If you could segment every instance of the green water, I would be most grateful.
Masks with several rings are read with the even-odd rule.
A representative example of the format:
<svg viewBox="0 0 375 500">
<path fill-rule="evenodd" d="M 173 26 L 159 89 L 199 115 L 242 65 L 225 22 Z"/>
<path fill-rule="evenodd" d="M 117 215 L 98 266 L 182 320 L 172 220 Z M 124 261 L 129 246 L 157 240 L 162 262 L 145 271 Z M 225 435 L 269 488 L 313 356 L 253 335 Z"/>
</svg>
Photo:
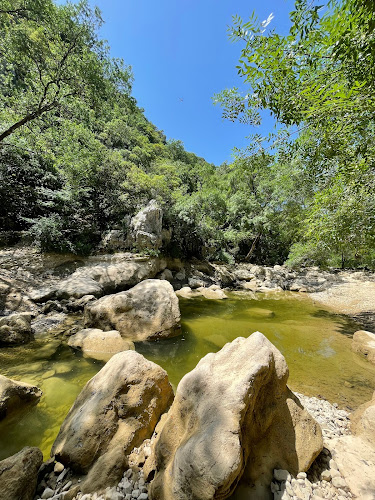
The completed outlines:
<svg viewBox="0 0 375 500">
<path fill-rule="evenodd" d="M 351 351 L 351 339 L 353 332 L 360 328 L 354 322 L 324 310 L 302 294 L 281 293 L 264 296 L 258 293 L 253 299 L 251 294 L 233 294 L 227 300 L 217 301 L 202 299 L 180 300 L 182 316 L 182 335 L 168 340 L 138 344 L 136 350 L 166 369 L 174 389 L 185 373 L 193 369 L 205 354 L 218 351 L 225 343 L 239 336 L 247 337 L 256 330 L 261 331 L 285 355 L 290 371 L 289 386 L 294 390 L 310 395 L 319 396 L 338 403 L 340 407 L 356 408 L 360 404 L 370 399 L 375 387 L 375 366 Z M 102 367 L 103 363 L 85 357 L 67 347 L 64 337 L 51 338 L 40 339 L 24 347 L 0 349 L 1 374 L 9 377 L 38 385 L 44 392 L 39 404 L 8 423 L 0 425 L 0 459 L 19 451 L 23 446 L 40 446 L 46 459 L 63 420 L 76 397 L 86 382 Z"/>
</svg>

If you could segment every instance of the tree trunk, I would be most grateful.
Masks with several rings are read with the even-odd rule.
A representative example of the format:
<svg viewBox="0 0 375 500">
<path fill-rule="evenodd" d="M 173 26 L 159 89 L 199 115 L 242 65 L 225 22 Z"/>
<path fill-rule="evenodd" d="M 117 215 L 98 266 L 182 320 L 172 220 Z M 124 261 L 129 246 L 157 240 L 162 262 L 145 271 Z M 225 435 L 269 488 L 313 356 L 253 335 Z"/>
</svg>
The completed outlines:
<svg viewBox="0 0 375 500">
<path fill-rule="evenodd" d="M 57 106 L 57 102 L 54 102 L 46 105 L 39 108 L 35 111 L 26 115 L 26 116 L 14 124 L 6 130 L 0 134 L 0 143 L 7 137 L 9 136 L 22 126 L 40 116 L 45 112 L 50 110 Z"/>
<path fill-rule="evenodd" d="M 254 240 L 250 249 L 250 250 L 246 256 L 245 259 L 247 261 L 249 260 L 251 256 L 255 249 L 256 245 L 259 240 L 261 236 L 261 233 L 259 233 Z"/>
</svg>

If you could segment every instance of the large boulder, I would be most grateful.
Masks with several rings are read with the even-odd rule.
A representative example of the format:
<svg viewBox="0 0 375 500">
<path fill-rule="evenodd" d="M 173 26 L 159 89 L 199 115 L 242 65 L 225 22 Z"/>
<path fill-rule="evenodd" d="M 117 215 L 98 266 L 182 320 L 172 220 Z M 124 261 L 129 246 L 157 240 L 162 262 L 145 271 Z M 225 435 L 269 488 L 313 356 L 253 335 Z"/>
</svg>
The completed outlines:
<svg viewBox="0 0 375 500">
<path fill-rule="evenodd" d="M 158 250 L 162 243 L 162 210 L 156 200 L 151 200 L 145 208 L 144 208 L 133 217 L 131 221 L 131 230 L 130 243 L 139 250 L 150 249 Z"/>
<path fill-rule="evenodd" d="M 104 330 L 118 330 L 122 337 L 134 341 L 141 341 L 174 336 L 179 333 L 180 313 L 178 299 L 171 284 L 165 280 L 157 280 L 149 279 L 142 282 L 127 291 L 103 297 L 85 307 L 85 325 L 100 328 Z"/>
<path fill-rule="evenodd" d="M 38 448 L 26 447 L 18 453 L 10 457 L 0 461 L 0 499 L 7 500 L 33 500 L 37 482 L 38 471 L 43 461 L 43 454 Z"/>
<path fill-rule="evenodd" d="M 166 267 L 166 261 L 158 258 L 129 257 L 113 256 L 113 258 L 104 261 L 98 265 L 81 267 L 66 279 L 61 282 L 57 289 L 56 294 L 59 299 L 80 298 L 86 295 L 92 295 L 99 297 L 106 293 L 111 293 L 129 288 L 146 279 L 152 278 Z"/>
<path fill-rule="evenodd" d="M 241 498 L 254 499 L 265 499 L 272 498 L 270 487 L 273 469 L 286 469 L 294 474 L 307 470 L 322 449 L 323 445 L 321 429 L 317 423 L 304 409 L 298 399 L 287 387 L 288 369 L 284 357 L 261 333 L 257 332 L 247 338 L 238 338 L 223 347 L 218 353 L 206 355 L 193 371 L 184 376 L 177 388 L 176 396 L 164 426 L 155 444 L 156 475 L 151 485 L 150 495 L 153 500 L 212 500 L 229 498 L 238 485 L 243 490 Z"/>
<path fill-rule="evenodd" d="M 0 318 L 0 346 L 7 346 L 24 344 L 30 342 L 32 339 L 31 320 L 32 316 L 28 313 L 14 313 Z"/>
<path fill-rule="evenodd" d="M 144 440 L 150 438 L 160 417 L 169 407 L 173 399 L 173 391 L 166 372 L 160 367 L 134 351 L 126 351 L 114 355 L 98 373 L 85 385 L 68 414 L 52 447 L 51 456 L 55 456 L 57 460 L 77 473 L 89 473 L 81 488 L 82 492 L 93 492 L 118 483 L 127 465 L 127 457 L 134 447 L 138 447 Z"/>
<path fill-rule="evenodd" d="M 38 387 L 25 383 L 15 381 L 4 376 L 0 375 L 0 421 L 12 414 L 28 406 L 37 404 L 42 395 L 42 391 Z"/>
<path fill-rule="evenodd" d="M 80 350 L 86 355 L 93 358 L 106 361 L 114 354 L 128 350 L 134 350 L 134 346 L 133 342 L 122 338 L 119 332 L 115 330 L 111 331 L 105 331 L 98 329 L 84 329 L 69 337 L 68 344 L 71 347 L 75 349 Z"/>
<path fill-rule="evenodd" d="M 374 392 L 372 400 L 368 402 L 363 404 L 352 414 L 350 418 L 351 422 L 351 429 L 353 433 L 361 437 L 365 440 L 371 445 L 375 448 L 375 392 Z"/>
<path fill-rule="evenodd" d="M 354 333 L 352 343 L 352 350 L 365 356 L 371 362 L 375 364 L 375 334 L 371 332 L 361 330 Z"/>
</svg>

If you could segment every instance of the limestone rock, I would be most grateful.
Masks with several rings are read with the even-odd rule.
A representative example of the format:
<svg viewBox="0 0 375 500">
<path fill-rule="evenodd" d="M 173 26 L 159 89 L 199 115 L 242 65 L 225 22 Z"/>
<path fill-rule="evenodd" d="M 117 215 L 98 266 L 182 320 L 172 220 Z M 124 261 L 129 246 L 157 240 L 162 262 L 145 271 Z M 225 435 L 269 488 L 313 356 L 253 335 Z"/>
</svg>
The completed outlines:
<svg viewBox="0 0 375 500">
<path fill-rule="evenodd" d="M 205 356 L 193 371 L 184 376 L 177 388 L 176 396 L 164 426 L 155 444 L 156 475 L 151 485 L 150 498 L 154 500 L 202 500 L 225 499 L 231 495 L 241 479 L 245 498 L 269 498 L 273 469 L 285 469 L 296 475 L 300 471 L 306 471 L 322 449 L 323 445 L 320 427 L 304 409 L 298 399 L 287 387 L 288 370 L 284 357 L 261 333 L 257 332 L 246 339 L 238 338 L 224 346 L 218 353 Z"/>
<path fill-rule="evenodd" d="M 158 258 L 135 258 L 124 254 L 124 258 L 115 255 L 111 259 L 107 260 L 103 257 L 100 265 L 82 267 L 78 269 L 71 275 L 60 283 L 57 289 L 56 294 L 59 299 L 68 298 L 74 298 L 78 299 L 86 295 L 92 295 L 99 297 L 104 294 L 126 289 L 135 285 L 141 281 L 155 276 L 166 267 L 166 261 Z"/>
<path fill-rule="evenodd" d="M 34 405 L 38 403 L 43 392 L 37 387 L 10 379 L 4 376 L 0 375 L 0 421 L 2 420 L 11 414 L 29 405 Z"/>
<path fill-rule="evenodd" d="M 115 484 L 119 481 L 126 467 L 126 458 L 134 447 L 138 446 L 146 439 L 150 438 L 161 414 L 166 411 L 173 399 L 173 391 L 166 372 L 161 368 L 134 351 L 126 351 L 114 355 L 98 373 L 85 385 L 68 414 L 52 447 L 51 456 L 77 473 L 89 473 L 81 488 L 84 493 L 96 491 Z"/>
<path fill-rule="evenodd" d="M 216 300 L 226 299 L 227 297 L 224 291 L 217 285 L 212 285 L 208 287 L 200 287 L 193 290 L 189 287 L 184 287 L 177 291 L 176 290 L 176 295 L 182 298 L 188 298 L 188 299 L 196 297 L 203 297 L 207 299 L 211 299 Z"/>
<path fill-rule="evenodd" d="M 73 348 L 81 350 L 87 355 L 96 359 L 100 359 L 106 361 L 114 354 L 123 351 L 130 350 L 134 350 L 134 345 L 131 341 L 123 339 L 118 331 L 114 330 L 105 332 L 99 329 L 92 329 L 84 329 L 71 336 L 68 341 L 68 345 Z"/>
<path fill-rule="evenodd" d="M 374 392 L 372 400 L 360 406 L 350 417 L 351 421 L 351 429 L 353 433 L 361 437 L 365 440 L 375 448 L 375 392 Z"/>
<path fill-rule="evenodd" d="M 131 221 L 131 242 L 138 250 L 151 249 L 157 250 L 162 245 L 162 211 L 156 200 L 151 200 L 148 205 L 134 216 Z"/>
<path fill-rule="evenodd" d="M 123 230 L 115 230 L 115 229 L 107 232 L 104 236 L 102 240 L 99 245 L 99 250 L 111 251 L 115 251 L 124 250 L 129 248 L 127 237 Z"/>
<path fill-rule="evenodd" d="M 361 354 L 365 355 L 369 361 L 375 364 L 375 334 L 367 331 L 362 330 L 354 333 L 353 337 L 352 346 L 352 350 Z"/>
<path fill-rule="evenodd" d="M 0 318 L 0 346 L 5 345 L 16 345 L 28 343 L 32 339 L 31 322 L 31 315 L 28 313 L 13 313 L 13 314 Z"/>
<path fill-rule="evenodd" d="M 41 452 L 38 448 L 26 447 L 18 453 L 10 457 L 0 461 L 0 498 L 5 500 L 33 500 L 37 482 L 38 471 L 43 461 L 43 456 Z"/>
<path fill-rule="evenodd" d="M 151 279 L 143 281 L 129 290 L 115 294 L 106 296 L 86 306 L 85 311 L 85 325 L 95 327 L 105 330 L 117 329 L 123 338 L 135 341 L 141 341 L 174 336 L 179 333 L 180 311 L 177 297 L 171 284 L 165 280 L 155 280 Z"/>
<path fill-rule="evenodd" d="M 351 435 L 346 436 L 330 440 L 329 445 L 329 449 L 338 467 L 341 474 L 353 495 L 360 500 L 373 500 L 375 489 L 375 449 L 367 442 L 359 436 Z"/>
</svg>

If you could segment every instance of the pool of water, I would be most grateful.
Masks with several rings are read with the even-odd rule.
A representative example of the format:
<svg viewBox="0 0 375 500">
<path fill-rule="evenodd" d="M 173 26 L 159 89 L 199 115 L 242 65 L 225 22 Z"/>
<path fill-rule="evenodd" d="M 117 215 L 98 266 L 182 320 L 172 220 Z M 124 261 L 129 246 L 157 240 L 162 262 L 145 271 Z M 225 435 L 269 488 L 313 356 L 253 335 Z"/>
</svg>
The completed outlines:
<svg viewBox="0 0 375 500">
<path fill-rule="evenodd" d="M 314 304 L 309 298 L 299 294 L 283 293 L 253 296 L 247 293 L 232 293 L 227 300 L 213 301 L 199 298 L 180 301 L 182 316 L 182 334 L 172 339 L 137 344 L 136 350 L 167 370 L 171 382 L 175 388 L 184 374 L 192 370 L 203 356 L 210 352 L 217 352 L 226 343 L 239 336 L 247 337 L 256 330 L 261 331 L 285 356 L 290 370 L 289 387 L 308 395 L 320 396 L 343 407 L 353 408 L 370 399 L 375 387 L 375 366 L 351 351 L 351 336 L 360 327 L 346 318 L 329 312 Z M 37 446 L 41 448 L 46 460 L 60 426 L 76 397 L 86 382 L 103 366 L 102 362 L 87 358 L 70 349 L 63 338 L 49 335 L 24 346 L 0 349 L 1 374 L 15 379 L 35 384 L 44 391 L 39 404 L 6 424 L 0 424 L 0 459 L 15 453 L 25 446 Z"/>
</svg>

